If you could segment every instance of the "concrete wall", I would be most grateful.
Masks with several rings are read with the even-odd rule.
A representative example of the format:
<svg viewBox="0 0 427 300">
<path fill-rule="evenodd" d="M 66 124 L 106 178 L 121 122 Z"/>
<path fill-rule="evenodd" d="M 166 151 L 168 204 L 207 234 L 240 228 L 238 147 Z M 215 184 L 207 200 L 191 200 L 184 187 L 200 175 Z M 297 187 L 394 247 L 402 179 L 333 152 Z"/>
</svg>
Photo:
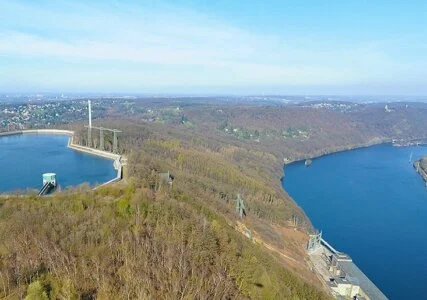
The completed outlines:
<svg viewBox="0 0 427 300">
<path fill-rule="evenodd" d="M 88 154 L 100 156 L 109 159 L 114 160 L 113 166 L 117 171 L 117 176 L 111 180 L 100 185 L 94 188 L 95 189 L 121 180 L 122 178 L 122 168 L 123 170 L 122 161 L 122 156 L 120 155 L 87 147 L 74 144 L 73 141 L 73 136 L 71 136 L 68 143 L 68 147 L 76 151 L 78 151 L 83 152 Z"/>
<path fill-rule="evenodd" d="M 11 131 L 9 132 L 0 132 L 0 136 L 6 136 L 17 135 L 22 134 L 22 131 Z"/>
<path fill-rule="evenodd" d="M 91 148 L 79 145 L 73 143 L 73 137 L 71 136 L 69 140 L 68 147 L 74 150 L 87 153 L 90 154 L 95 155 L 114 160 L 119 160 L 121 159 L 121 155 L 116 154 L 109 152 L 103 151 L 96 149 Z"/>
<path fill-rule="evenodd" d="M 51 129 L 36 129 L 34 130 L 25 130 L 21 131 L 23 135 L 24 134 L 63 134 L 73 136 L 75 132 L 67 130 Z"/>
<path fill-rule="evenodd" d="M 122 171 L 123 165 L 122 161 L 124 158 L 120 155 L 113 153 L 78 145 L 73 143 L 74 132 L 69 130 L 51 129 L 36 129 L 34 130 L 26 130 L 0 133 L 0 136 L 6 136 L 22 134 L 58 134 L 65 135 L 69 136 L 68 144 L 67 146 L 73 150 L 83 152 L 89 154 L 94 155 L 113 160 L 114 161 L 113 165 L 117 172 L 117 176 L 113 179 L 94 188 L 95 189 L 108 184 L 118 181 L 122 179 Z"/>
</svg>

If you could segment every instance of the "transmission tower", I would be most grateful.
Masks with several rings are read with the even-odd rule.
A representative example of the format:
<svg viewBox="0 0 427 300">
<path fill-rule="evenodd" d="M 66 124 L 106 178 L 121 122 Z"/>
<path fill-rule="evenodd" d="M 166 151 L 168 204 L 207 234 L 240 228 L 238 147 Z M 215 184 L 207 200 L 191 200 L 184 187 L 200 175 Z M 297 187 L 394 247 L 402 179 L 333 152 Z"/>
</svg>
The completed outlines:
<svg viewBox="0 0 427 300">
<path fill-rule="evenodd" d="M 236 205 L 236 211 L 240 218 L 244 218 L 242 217 L 246 216 L 246 208 L 243 199 L 242 199 L 240 194 L 237 194 Z"/>
</svg>

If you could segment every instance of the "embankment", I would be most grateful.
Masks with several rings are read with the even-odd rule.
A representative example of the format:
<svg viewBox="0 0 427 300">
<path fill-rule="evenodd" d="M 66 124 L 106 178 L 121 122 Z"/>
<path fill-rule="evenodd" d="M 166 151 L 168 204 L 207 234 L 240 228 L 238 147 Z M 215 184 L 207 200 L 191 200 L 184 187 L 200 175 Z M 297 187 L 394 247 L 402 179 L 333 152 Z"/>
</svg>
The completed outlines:
<svg viewBox="0 0 427 300">
<path fill-rule="evenodd" d="M 69 136 L 68 143 L 68 147 L 76 151 L 82 152 L 93 155 L 113 160 L 113 166 L 117 171 L 117 176 L 111 180 L 95 187 L 95 189 L 108 184 L 122 180 L 123 173 L 122 169 L 127 159 L 118 154 L 91 148 L 75 144 L 73 140 L 74 140 L 74 131 L 67 130 L 53 129 L 35 129 L 33 130 L 26 130 L 18 131 L 4 132 L 0 133 L 0 137 L 3 136 L 8 136 L 24 134 L 54 134 L 65 135 Z"/>
<path fill-rule="evenodd" d="M 0 132 L 0 137 L 3 136 L 9 136 L 22 134 L 22 131 L 11 131 L 9 132 Z"/>
<path fill-rule="evenodd" d="M 424 166 L 427 166 L 427 157 L 425 157 L 421 159 L 414 162 L 414 167 L 418 173 L 419 173 L 426 183 L 427 183 L 427 168 Z"/>
</svg>

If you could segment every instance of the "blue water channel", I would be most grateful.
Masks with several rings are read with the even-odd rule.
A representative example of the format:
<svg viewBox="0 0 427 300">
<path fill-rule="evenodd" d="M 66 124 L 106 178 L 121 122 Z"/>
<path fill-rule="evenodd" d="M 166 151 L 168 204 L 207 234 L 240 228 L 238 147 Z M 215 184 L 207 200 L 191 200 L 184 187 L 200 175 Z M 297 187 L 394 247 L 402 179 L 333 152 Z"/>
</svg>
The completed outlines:
<svg viewBox="0 0 427 300">
<path fill-rule="evenodd" d="M 427 189 L 421 177 L 417 174 L 409 160 L 412 152 L 413 160 L 427 154 L 427 146 L 398 148 L 385 144 L 376 146 L 333 154 L 315 159 L 310 167 L 306 167 L 303 162 L 294 163 L 285 167 L 285 175 L 282 182 L 284 188 L 299 205 L 303 208 L 315 227 L 323 231 L 324 238 L 340 251 L 348 253 L 363 272 L 391 299 L 427 299 L 427 292 L 425 288 L 427 283 Z"/>
<path fill-rule="evenodd" d="M 67 147 L 68 137 L 64 135 L 38 134 L 23 134 L 25 135 L 0 136 L 0 192 L 10 192 L 19 190 L 34 189 L 40 189 L 42 186 L 42 174 L 49 172 L 56 173 L 58 185 L 62 188 L 86 183 L 93 185 L 111 180 L 118 174 L 113 167 L 113 161 L 111 160 L 75 151 Z"/>
</svg>

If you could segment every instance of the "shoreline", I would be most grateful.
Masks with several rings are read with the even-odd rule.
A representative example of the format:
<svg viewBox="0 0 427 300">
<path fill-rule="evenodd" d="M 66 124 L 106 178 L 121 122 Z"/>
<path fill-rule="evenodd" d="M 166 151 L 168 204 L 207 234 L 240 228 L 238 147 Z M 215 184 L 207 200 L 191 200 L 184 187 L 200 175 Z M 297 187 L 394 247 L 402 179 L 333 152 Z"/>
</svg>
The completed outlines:
<svg viewBox="0 0 427 300">
<path fill-rule="evenodd" d="M 365 143 L 358 144 L 350 146 L 339 147 L 338 146 L 336 150 L 329 150 L 321 151 L 321 153 L 316 154 L 312 155 L 299 157 L 294 159 L 284 158 L 284 167 L 291 164 L 304 161 L 309 159 L 312 160 L 326 156 L 336 154 L 342 152 L 350 151 L 384 144 L 392 144 L 392 139 L 386 138 L 388 139 L 380 139 L 373 141 Z"/>
<path fill-rule="evenodd" d="M 395 145 L 391 139 L 377 139 L 379 140 L 367 142 L 368 143 L 345 147 L 338 148 L 338 150 L 333 151 L 331 150 L 315 156 L 311 156 L 306 158 L 302 157 L 294 160 L 284 158 L 283 172 L 283 176 L 281 179 L 281 183 L 284 180 L 286 172 L 286 166 L 295 163 L 304 163 L 305 160 L 320 158 L 325 156 L 332 155 L 342 152 L 384 145 L 390 145 L 393 147 L 409 147 L 424 146 L 427 144 L 423 143 L 400 145 Z M 355 278 L 364 278 L 359 282 L 363 282 L 369 292 L 376 295 L 373 299 L 388 299 L 382 292 L 357 266 L 352 260 L 351 262 L 354 266 L 348 269 L 353 271 L 357 269 L 356 276 L 352 276 Z M 413 162 L 413 166 L 424 181 L 427 188 L 427 170 L 421 167 L 421 158 Z M 317 268 L 313 268 L 318 276 L 326 276 L 325 282 L 330 284 L 328 286 L 334 292 L 340 289 L 331 285 L 327 279 L 329 278 L 328 267 L 324 267 L 322 271 Z M 295 199 L 288 194 L 291 198 L 301 209 L 304 213 L 306 212 Z M 323 258 L 319 257 L 318 261 L 323 262 Z M 309 257 L 312 258 L 313 254 L 309 252 Z M 287 193 L 287 192 L 282 183 L 283 190 Z M 310 218 L 305 214 L 307 218 L 311 222 Z M 359 289 L 364 290 L 361 285 Z M 323 240 L 322 238 L 322 243 L 327 243 Z M 340 255 L 342 253 L 337 251 Z M 311 260 L 313 264 L 315 263 Z"/>
<path fill-rule="evenodd" d="M 325 149 L 327 150 L 320 151 L 316 154 L 312 155 L 302 156 L 297 158 L 291 159 L 287 157 L 283 158 L 284 166 L 294 163 L 303 161 L 308 160 L 314 160 L 314 159 L 342 152 L 354 150 L 385 144 L 390 144 L 394 147 L 406 147 L 419 146 L 423 146 L 427 145 L 427 142 L 423 142 L 426 138 L 413 139 L 409 143 L 405 144 L 398 144 L 395 139 L 391 138 L 376 138 L 368 142 L 357 144 L 349 146 L 337 147 L 337 150 L 331 150 Z M 413 141 L 417 141 L 416 143 L 412 143 Z"/>
<path fill-rule="evenodd" d="M 100 157 L 107 159 L 113 160 L 113 168 L 117 171 L 117 175 L 112 179 L 106 182 L 99 184 L 92 188 L 94 190 L 112 183 L 122 180 L 123 176 L 123 167 L 125 164 L 126 158 L 121 155 L 109 152 L 91 148 L 84 146 L 74 144 L 74 131 L 69 130 L 55 129 L 33 129 L 31 130 L 25 130 L 8 132 L 4 132 L 0 133 L 0 137 L 28 134 L 42 134 L 63 135 L 67 135 L 68 137 L 67 147 L 75 151 L 76 151 Z"/>
<path fill-rule="evenodd" d="M 283 166 L 283 177 L 280 179 L 283 191 L 287 194 L 287 192 L 282 183 L 284 179 L 286 170 L 286 166 L 294 163 L 303 162 L 308 160 L 312 160 L 326 156 L 348 151 L 366 148 L 381 145 L 392 144 L 392 139 L 378 139 L 366 143 L 343 147 L 339 147 L 335 150 L 326 150 L 319 154 L 307 157 L 303 157 L 292 160 L 285 158 Z M 353 266 L 351 269 L 353 270 L 357 269 L 356 275 L 352 274 L 355 278 L 362 279 L 363 283 L 363 287 L 358 285 L 363 295 L 371 294 L 370 295 L 374 294 L 379 299 L 388 299 L 382 292 L 357 266 L 347 254 L 347 256 Z M 325 273 L 315 263 L 315 259 L 313 259 L 313 253 L 307 251 L 311 265 L 313 266 L 313 270 L 321 282 L 323 286 L 327 287 L 332 296 L 335 298 L 340 295 L 338 287 L 333 287 L 324 280 Z M 304 210 L 293 197 L 288 194 L 294 203 L 301 209 L 310 223 L 312 222 Z M 327 242 L 322 239 L 323 242 L 329 245 Z M 427 181 L 427 173 L 425 179 Z M 336 253 L 343 254 L 337 251 Z"/>
<path fill-rule="evenodd" d="M 415 161 L 413 165 L 417 172 L 422 178 L 426 184 L 427 186 L 427 173 L 425 169 L 421 167 L 421 162 L 422 158 L 416 161 Z"/>
</svg>

